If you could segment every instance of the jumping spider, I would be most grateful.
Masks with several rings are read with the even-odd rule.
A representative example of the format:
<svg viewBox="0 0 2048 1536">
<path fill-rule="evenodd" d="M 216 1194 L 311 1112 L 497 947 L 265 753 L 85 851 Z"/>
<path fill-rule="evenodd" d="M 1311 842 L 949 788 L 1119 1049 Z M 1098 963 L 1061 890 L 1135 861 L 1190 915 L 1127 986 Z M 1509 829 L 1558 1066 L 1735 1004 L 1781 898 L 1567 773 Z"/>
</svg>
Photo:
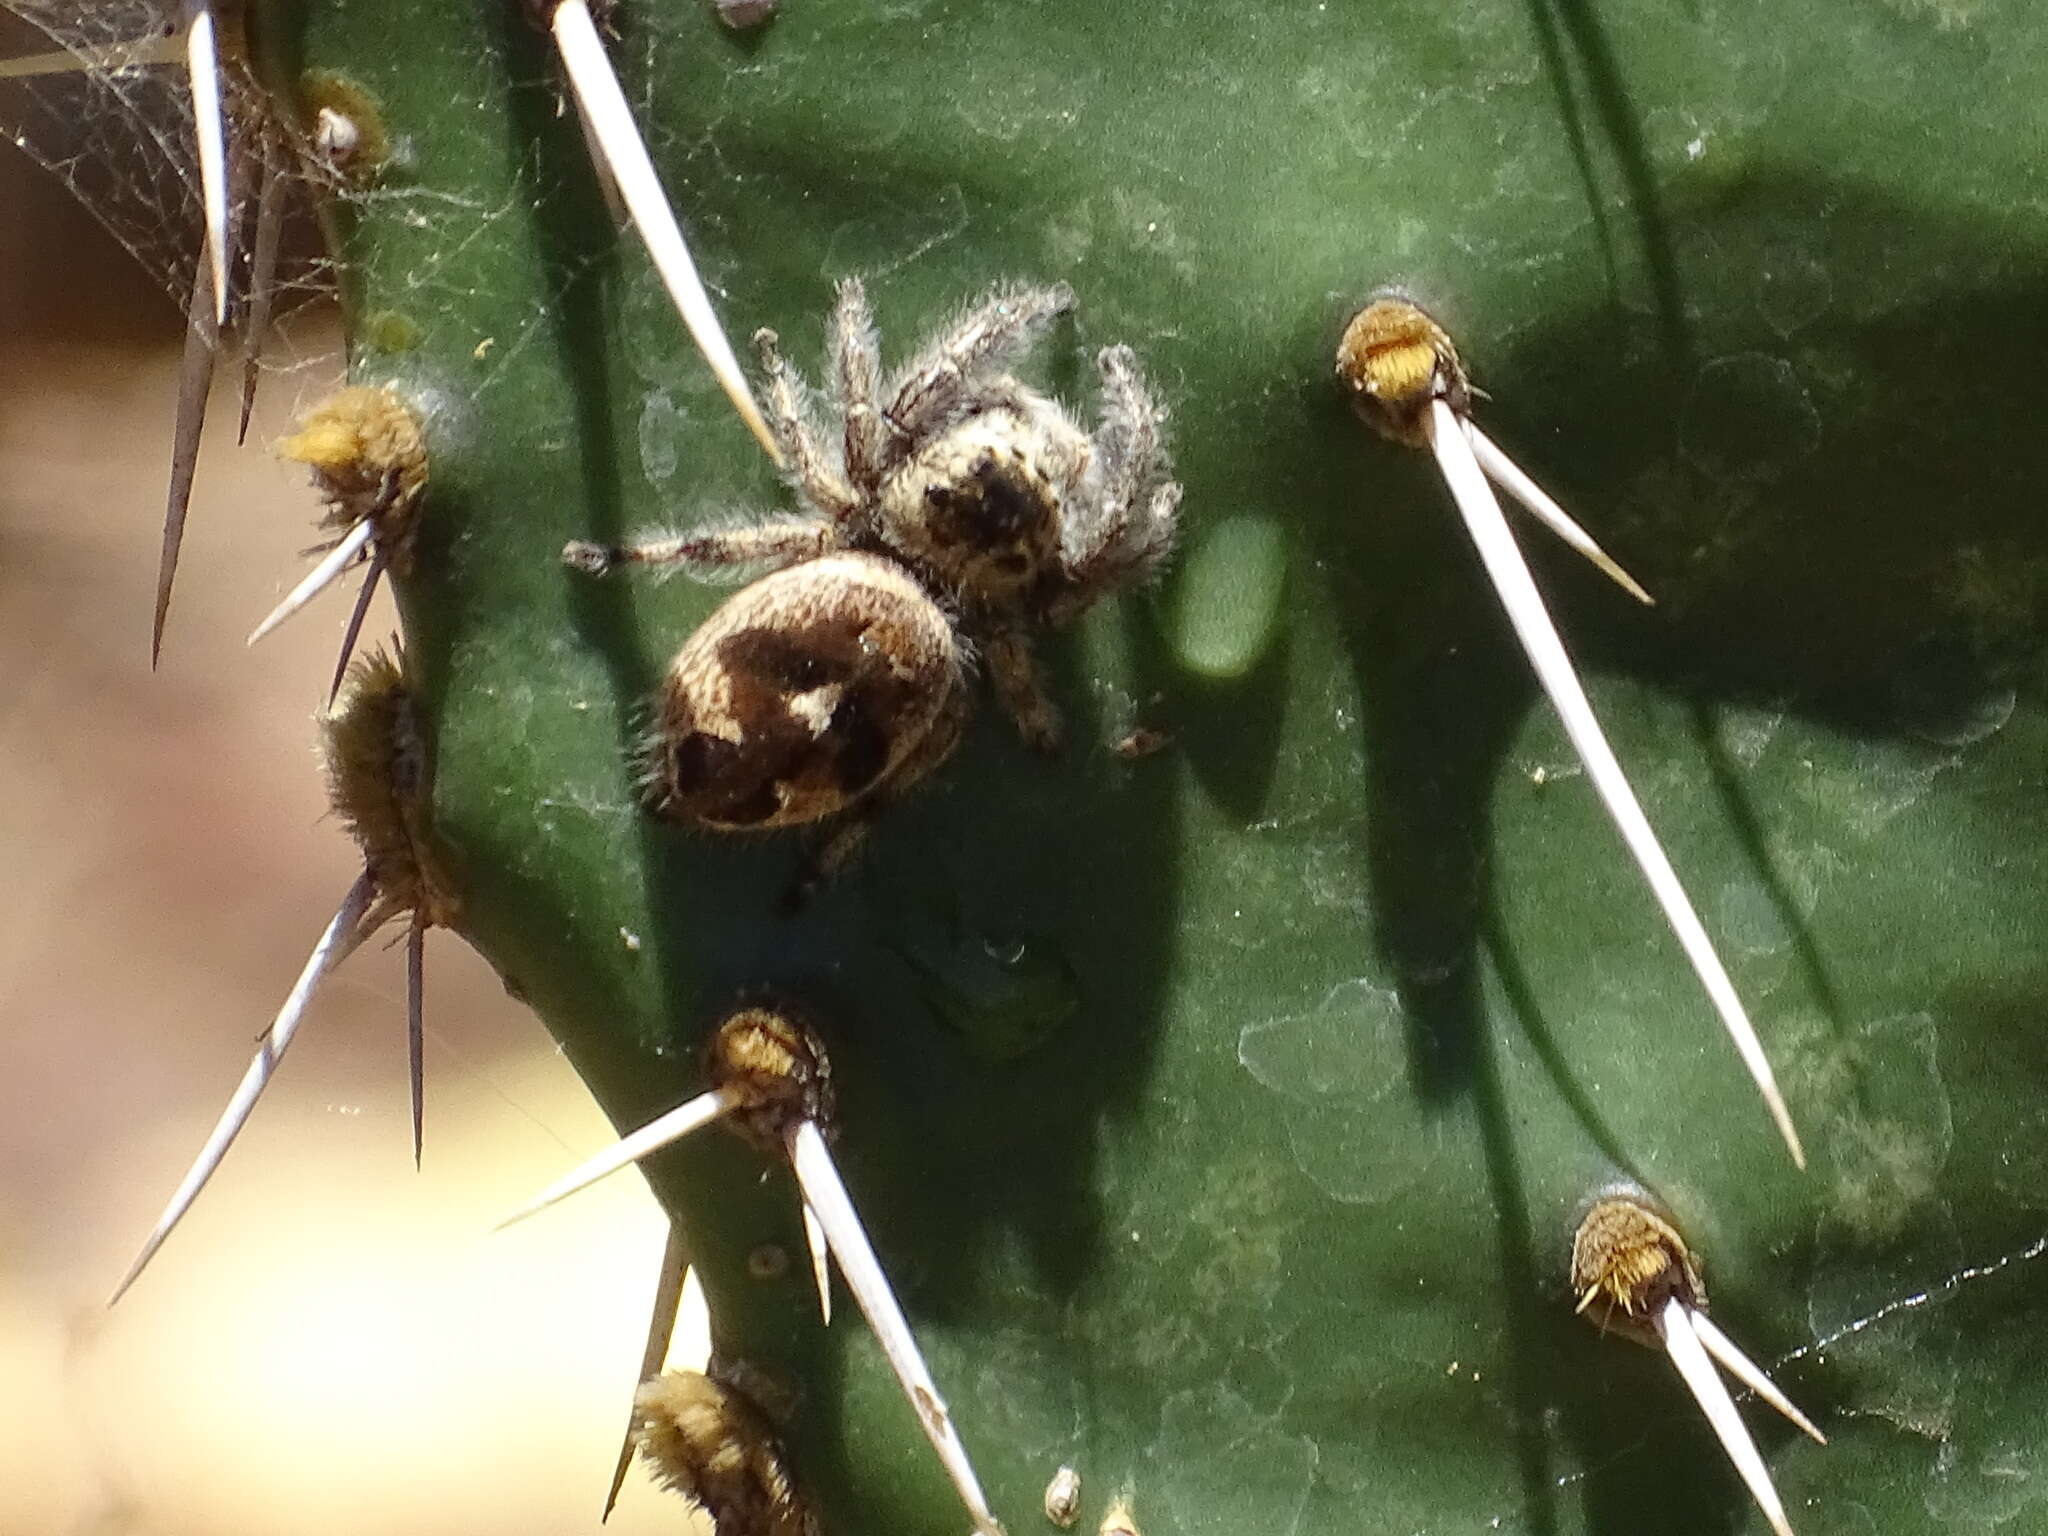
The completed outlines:
<svg viewBox="0 0 2048 1536">
<path fill-rule="evenodd" d="M 1106 594 L 1154 575 L 1171 546 L 1182 488 L 1169 478 L 1158 408 L 1127 346 L 1101 350 L 1102 420 L 1091 436 L 1061 406 L 1004 372 L 1005 365 L 1074 300 L 1067 287 L 999 287 L 964 312 L 883 390 L 876 334 L 862 284 L 841 281 L 829 327 L 837 443 L 812 421 L 807 384 L 784 362 L 775 332 L 758 331 L 769 421 L 806 513 L 699 530 L 616 549 L 572 542 L 564 561 L 597 574 L 621 562 L 675 563 L 709 569 L 767 565 L 771 571 L 723 602 L 675 655 L 658 694 L 648 773 L 653 807 L 675 820 L 719 830 L 766 829 L 845 817 L 849 849 L 866 815 L 945 760 L 970 712 L 969 669 L 983 657 L 998 698 L 1029 745 L 1050 752 L 1060 745 L 1060 722 L 1032 656 L 1030 630 L 1069 622 Z M 820 858 L 821 872 L 844 855 L 836 836 Z"/>
</svg>

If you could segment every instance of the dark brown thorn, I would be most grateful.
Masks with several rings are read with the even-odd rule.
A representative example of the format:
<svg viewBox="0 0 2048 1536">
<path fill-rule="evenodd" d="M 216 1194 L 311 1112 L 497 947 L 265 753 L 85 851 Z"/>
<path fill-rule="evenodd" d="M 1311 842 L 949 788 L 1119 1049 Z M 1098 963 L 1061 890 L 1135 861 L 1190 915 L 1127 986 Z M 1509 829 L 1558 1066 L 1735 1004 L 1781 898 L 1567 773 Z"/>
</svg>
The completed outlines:
<svg viewBox="0 0 2048 1536">
<path fill-rule="evenodd" d="M 637 1387 L 660 1376 L 667 1359 L 679 1314 L 689 1256 L 678 1223 L 670 1222 L 650 1316 Z M 609 1521 L 638 1447 L 638 1405 L 629 1405 L 629 1416 L 621 1448 L 601 1514 L 601 1524 Z"/>
<path fill-rule="evenodd" d="M 327 707 L 332 708 L 346 674 L 369 607 L 386 565 L 385 553 L 379 545 L 373 555 L 345 631 L 331 685 Z"/>
<path fill-rule="evenodd" d="M 203 256 L 188 303 L 187 329 L 180 371 L 170 475 L 152 631 L 152 670 L 159 664 L 164 631 L 195 475 L 217 340 Z"/>
<path fill-rule="evenodd" d="M 285 168 L 280 162 L 276 134 L 266 130 L 260 137 L 260 185 L 248 291 L 249 308 L 242 343 L 244 352 L 242 389 L 237 445 L 246 441 L 258 383 L 260 359 L 271 320 L 285 204 Z"/>
<path fill-rule="evenodd" d="M 421 1166 L 423 1146 L 423 1003 L 425 922 L 419 913 L 414 912 L 407 939 L 408 1022 L 408 1050 L 413 1138 L 416 1170 Z"/>
</svg>

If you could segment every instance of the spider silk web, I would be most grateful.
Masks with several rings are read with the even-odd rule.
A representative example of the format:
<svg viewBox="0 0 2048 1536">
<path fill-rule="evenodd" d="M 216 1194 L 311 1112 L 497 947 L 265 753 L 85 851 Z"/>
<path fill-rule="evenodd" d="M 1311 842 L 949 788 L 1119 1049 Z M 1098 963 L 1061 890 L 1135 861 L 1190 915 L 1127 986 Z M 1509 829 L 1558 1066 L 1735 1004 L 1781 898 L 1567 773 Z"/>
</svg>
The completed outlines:
<svg viewBox="0 0 2048 1536">
<path fill-rule="evenodd" d="M 0 133 L 63 183 L 182 310 L 202 266 L 202 193 L 183 44 L 184 20 L 179 0 L 0 0 Z M 233 56 L 233 28 L 223 28 L 224 102 L 231 124 L 229 196 L 233 283 L 246 285 L 262 157 L 247 126 L 256 122 L 259 91 Z M 302 262 L 279 271 L 276 316 L 326 288 L 324 264 Z"/>
</svg>

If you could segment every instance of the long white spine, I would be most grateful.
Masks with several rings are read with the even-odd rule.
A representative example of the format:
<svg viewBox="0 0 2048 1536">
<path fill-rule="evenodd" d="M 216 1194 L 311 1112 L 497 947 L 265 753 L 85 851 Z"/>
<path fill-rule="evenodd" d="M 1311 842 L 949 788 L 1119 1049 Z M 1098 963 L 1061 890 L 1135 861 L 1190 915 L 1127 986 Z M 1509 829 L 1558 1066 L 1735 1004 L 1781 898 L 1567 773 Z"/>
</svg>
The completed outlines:
<svg viewBox="0 0 2048 1536">
<path fill-rule="evenodd" d="M 1607 741 L 1455 412 L 1441 398 L 1432 402 L 1430 442 L 1457 507 L 1511 623 L 1622 838 L 1631 852 L 1756 1084 L 1798 1167 L 1805 1167 L 1804 1152 L 1769 1063 L 1741 1001 Z"/>
<path fill-rule="evenodd" d="M 1000 1533 L 964 1447 L 833 1162 L 823 1134 L 815 1123 L 801 1120 L 788 1134 L 788 1151 L 806 1206 L 814 1212 L 849 1288 L 863 1312 L 937 1454 L 963 1500 L 978 1532 Z"/>
<path fill-rule="evenodd" d="M 353 885 L 320 938 L 215 1127 L 147 1239 L 141 1251 L 108 1300 L 110 1308 L 131 1287 L 196 1200 L 248 1120 L 298 1031 L 312 996 L 325 975 L 366 937 L 361 925 L 377 893 L 367 870 Z"/>
<path fill-rule="evenodd" d="M 1696 1314 L 1674 1297 L 1668 1300 L 1656 1320 L 1656 1328 L 1676 1368 L 1709 1421 L 1725 1451 L 1777 1536 L 1794 1536 L 1768 1470 L 1694 1329 Z"/>
<path fill-rule="evenodd" d="M 1484 473 L 1561 539 L 1645 606 L 1654 606 L 1655 599 L 1592 538 L 1563 508 L 1468 418 L 1461 424 Z"/>
<path fill-rule="evenodd" d="M 375 534 L 375 521 L 366 517 L 354 524 L 343 537 L 300 581 L 249 636 L 246 643 L 253 646 L 304 607 L 328 585 L 359 555 Z"/>
<path fill-rule="evenodd" d="M 211 274 L 215 326 L 224 324 L 227 299 L 227 132 L 219 63 L 217 25 L 212 0 L 191 0 L 186 52 L 201 181 L 207 253 Z"/>
<path fill-rule="evenodd" d="M 1712 1356 L 1726 1369 L 1752 1391 L 1818 1444 L 1826 1445 L 1826 1437 L 1785 1395 L 1767 1375 L 1738 1348 L 1730 1338 L 1702 1312 L 1691 1313 L 1692 1330 Z"/>
<path fill-rule="evenodd" d="M 608 163 L 609 172 L 684 323 L 737 412 L 771 458 L 779 464 L 781 456 L 708 297 L 681 230 L 631 114 L 585 0 L 562 0 L 553 13 L 552 31 L 583 117 Z"/>
<path fill-rule="evenodd" d="M 736 1106 L 734 1098 L 726 1091 L 714 1089 L 699 1095 L 627 1135 L 553 1183 L 493 1228 L 500 1231 L 578 1192 L 605 1177 L 709 1125 Z"/>
</svg>

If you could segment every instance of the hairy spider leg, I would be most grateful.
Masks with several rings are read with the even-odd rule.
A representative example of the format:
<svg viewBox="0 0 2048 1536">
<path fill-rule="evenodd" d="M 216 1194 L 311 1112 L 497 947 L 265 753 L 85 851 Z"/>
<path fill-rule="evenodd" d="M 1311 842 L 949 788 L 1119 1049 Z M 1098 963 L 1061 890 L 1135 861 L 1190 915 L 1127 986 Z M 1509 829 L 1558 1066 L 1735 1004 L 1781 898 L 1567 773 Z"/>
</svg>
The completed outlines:
<svg viewBox="0 0 2048 1536">
<path fill-rule="evenodd" d="M 563 548 L 563 562 L 590 575 L 606 575 L 618 564 L 687 564 L 711 567 L 758 564 L 788 566 L 819 557 L 836 546 L 836 529 L 825 521 L 781 518 L 725 529 L 705 529 L 618 546 L 606 546 L 584 541 L 572 541 Z"/>
<path fill-rule="evenodd" d="M 200 172 L 205 225 L 206 261 L 211 276 L 214 324 L 217 328 L 225 324 L 228 295 L 228 201 L 227 188 L 228 132 L 223 100 L 217 20 L 213 0 L 186 0 L 187 29 L 186 56 Z"/>
<path fill-rule="evenodd" d="M 967 309 L 931 346 L 900 373 L 884 418 L 890 431 L 889 456 L 898 460 L 951 415 L 959 404 L 969 379 L 1006 361 L 1076 302 L 1072 289 L 1063 283 L 1047 287 L 1004 285 Z"/>
<path fill-rule="evenodd" d="M 837 283 L 829 337 L 843 420 L 843 458 L 846 477 L 861 494 L 872 497 L 880 485 L 888 440 L 879 414 L 880 374 L 879 338 L 862 282 L 851 276 Z"/>
<path fill-rule="evenodd" d="M 1103 379 L 1104 420 L 1095 437 L 1106 515 L 1088 534 L 1084 547 L 1064 553 L 1075 589 L 1066 602 L 1055 601 L 1052 617 L 1059 623 L 1085 607 L 1098 589 L 1142 580 L 1152 574 L 1170 554 L 1181 487 L 1166 479 L 1160 429 L 1163 414 L 1150 394 L 1131 348 L 1120 346 L 1103 349 L 1096 360 Z"/>
<path fill-rule="evenodd" d="M 1119 540 L 1103 539 L 1069 566 L 1070 588 L 1055 596 L 1048 609 L 1048 618 L 1055 624 L 1064 624 L 1089 607 L 1103 589 L 1148 580 L 1170 556 L 1183 489 L 1179 482 L 1167 481 L 1151 490 L 1143 517 L 1128 519 Z"/>
<path fill-rule="evenodd" d="M 153 669 L 159 664 L 164 631 L 190 502 L 211 382 L 218 330 L 205 299 L 204 279 L 196 275 L 188 302 L 187 327 L 180 372 L 165 520 L 154 608 L 151 655 Z"/>
<path fill-rule="evenodd" d="M 998 699 L 1028 746 L 1049 754 L 1059 751 L 1064 733 L 1059 710 L 1049 695 L 1026 633 L 1012 624 L 991 629 L 984 637 L 983 651 L 990 681 Z"/>
<path fill-rule="evenodd" d="M 1656 600 L 1591 537 L 1572 517 L 1469 418 L 1462 418 L 1465 435 L 1484 473 L 1561 539 L 1642 604 L 1653 607 Z"/>
<path fill-rule="evenodd" d="M 807 405 L 808 388 L 782 356 L 777 332 L 763 327 L 752 337 L 765 375 L 768 419 L 782 453 L 782 462 L 790 481 L 804 498 L 841 524 L 859 515 L 862 499 L 833 463 L 810 420 Z"/>
<path fill-rule="evenodd" d="M 585 0 L 561 0 L 552 13 L 550 27 L 578 104 L 610 174 L 685 325 L 741 419 L 774 461 L 781 463 L 781 454 L 749 389 L 700 278 L 685 239 L 636 126 Z"/>
<path fill-rule="evenodd" d="M 1764 1462 L 1695 1331 L 1698 1313 L 1672 1296 L 1656 1316 L 1656 1328 L 1677 1370 L 1709 1421 L 1722 1446 L 1777 1536 L 1794 1536 L 1787 1516 Z"/>
<path fill-rule="evenodd" d="M 1426 432 L 1455 503 L 1511 623 L 1626 845 L 1636 860 L 1749 1071 L 1798 1167 L 1805 1168 L 1803 1149 L 1763 1048 L 1729 977 L 1606 740 L 1532 578 L 1452 407 L 1440 397 L 1431 400 Z"/>
<path fill-rule="evenodd" d="M 852 863 L 869 838 L 874 815 L 880 811 L 881 799 L 873 797 L 835 821 L 827 822 L 823 836 L 813 844 L 778 904 L 785 914 L 800 911 L 824 884 Z M 918 775 L 907 766 L 896 777 L 914 780 Z"/>
<path fill-rule="evenodd" d="M 1002 1528 L 990 1509 L 956 1429 L 833 1162 L 822 1131 L 810 1120 L 799 1121 L 787 1132 L 786 1148 L 806 1205 L 813 1210 L 843 1274 L 930 1441 L 980 1533 L 1000 1533 Z"/>
<path fill-rule="evenodd" d="M 669 1224 L 650 1313 L 636 1389 L 662 1374 L 680 1312 L 688 1268 L 688 1252 L 679 1224 Z M 638 1446 L 638 1404 L 629 1400 L 629 1414 L 620 1450 L 601 1513 L 601 1523 L 607 1522 L 615 1507 Z"/>
<path fill-rule="evenodd" d="M 362 943 L 375 926 L 376 884 L 367 869 L 352 885 L 310 955 L 219 1120 L 143 1245 L 142 1250 L 109 1298 L 107 1306 L 116 1304 L 142 1273 L 202 1191 L 245 1125 L 296 1035 L 315 990 L 330 970 Z"/>
<path fill-rule="evenodd" d="M 1097 437 L 1107 498 L 1126 517 L 1158 476 L 1161 457 L 1159 425 L 1162 413 L 1148 390 L 1134 352 L 1126 345 L 1105 347 L 1096 356 L 1103 389 L 1103 421 Z"/>
</svg>

